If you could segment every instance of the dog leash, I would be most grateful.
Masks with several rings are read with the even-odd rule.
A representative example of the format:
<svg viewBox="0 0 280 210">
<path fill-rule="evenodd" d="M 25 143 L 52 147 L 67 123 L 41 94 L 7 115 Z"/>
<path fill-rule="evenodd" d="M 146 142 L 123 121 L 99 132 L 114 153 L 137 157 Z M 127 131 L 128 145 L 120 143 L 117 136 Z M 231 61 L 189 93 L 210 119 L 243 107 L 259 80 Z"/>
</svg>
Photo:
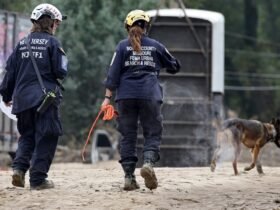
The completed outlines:
<svg viewBox="0 0 280 210">
<path fill-rule="evenodd" d="M 99 119 L 102 113 L 104 113 L 103 118 L 101 118 L 105 121 L 108 120 L 108 121 L 113 119 L 115 117 L 119 115 L 112 105 L 109 104 L 102 107 L 101 108 L 97 116 L 92 124 L 92 125 L 89 132 L 84 146 L 82 152 L 82 158 L 84 162 L 85 160 L 84 155 L 86 148 L 87 144 L 88 145 L 91 135 L 93 131 L 96 126 L 97 122 Z"/>
</svg>

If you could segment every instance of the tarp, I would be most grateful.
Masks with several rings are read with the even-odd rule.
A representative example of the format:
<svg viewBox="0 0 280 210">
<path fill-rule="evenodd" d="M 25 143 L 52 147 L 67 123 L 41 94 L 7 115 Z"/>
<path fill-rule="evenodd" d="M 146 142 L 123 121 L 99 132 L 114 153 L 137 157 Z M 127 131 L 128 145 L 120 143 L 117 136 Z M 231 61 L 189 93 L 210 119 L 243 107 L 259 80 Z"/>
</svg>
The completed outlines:
<svg viewBox="0 0 280 210">
<path fill-rule="evenodd" d="M 0 100 L 1 100 L 0 106 L 1 110 L 1 111 L 11 119 L 16 121 L 17 120 L 16 116 L 11 113 L 12 107 L 7 107 L 2 100 L 2 96 Z"/>
</svg>

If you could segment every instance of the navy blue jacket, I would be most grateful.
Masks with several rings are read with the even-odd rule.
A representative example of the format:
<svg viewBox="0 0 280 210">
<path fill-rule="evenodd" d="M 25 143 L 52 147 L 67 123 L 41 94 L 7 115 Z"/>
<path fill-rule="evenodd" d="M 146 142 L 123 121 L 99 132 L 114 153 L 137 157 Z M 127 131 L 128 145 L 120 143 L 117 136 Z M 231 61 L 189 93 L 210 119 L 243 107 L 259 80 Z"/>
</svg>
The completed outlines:
<svg viewBox="0 0 280 210">
<path fill-rule="evenodd" d="M 4 103 L 5 102 L 13 101 L 12 113 L 16 114 L 36 106 L 41 102 L 44 94 L 43 93 L 34 69 L 25 40 L 26 39 L 21 39 L 7 61 L 6 68 L 6 73 L 0 87 L 0 94 L 2 95 Z M 68 61 L 59 41 L 54 36 L 47 33 L 35 32 L 31 33 L 30 42 L 32 52 L 43 80 L 44 85 L 47 90 L 54 90 L 57 85 L 56 79 L 63 79 L 67 73 L 67 67 Z"/>
<path fill-rule="evenodd" d="M 141 43 L 142 49 L 140 53 L 134 52 L 128 39 L 123 40 L 117 45 L 116 50 L 112 59 L 105 83 L 106 88 L 112 91 L 116 91 L 116 101 L 122 99 L 150 99 L 160 101 L 163 99 L 162 89 L 159 83 L 159 73 L 161 69 L 166 68 L 168 73 L 177 73 L 180 68 L 180 64 L 177 59 L 173 57 L 163 45 L 157 41 L 146 36 L 141 37 Z"/>
</svg>

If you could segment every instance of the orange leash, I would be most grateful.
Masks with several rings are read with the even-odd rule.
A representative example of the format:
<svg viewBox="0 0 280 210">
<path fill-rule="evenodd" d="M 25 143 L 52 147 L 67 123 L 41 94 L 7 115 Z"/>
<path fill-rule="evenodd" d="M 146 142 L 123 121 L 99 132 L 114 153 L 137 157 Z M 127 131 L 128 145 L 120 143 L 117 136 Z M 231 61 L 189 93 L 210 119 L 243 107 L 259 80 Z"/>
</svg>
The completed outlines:
<svg viewBox="0 0 280 210">
<path fill-rule="evenodd" d="M 117 111 L 115 111 L 114 107 L 111 105 L 107 105 L 103 107 L 102 107 L 92 125 L 88 134 L 87 139 L 83 148 L 82 154 L 82 158 L 84 162 L 85 160 L 84 155 L 86 148 L 87 144 L 89 143 L 90 137 L 97 123 L 98 119 L 99 119 L 101 114 L 104 113 L 102 120 L 103 119 L 105 121 L 107 120 L 111 120 L 118 115 Z"/>
</svg>

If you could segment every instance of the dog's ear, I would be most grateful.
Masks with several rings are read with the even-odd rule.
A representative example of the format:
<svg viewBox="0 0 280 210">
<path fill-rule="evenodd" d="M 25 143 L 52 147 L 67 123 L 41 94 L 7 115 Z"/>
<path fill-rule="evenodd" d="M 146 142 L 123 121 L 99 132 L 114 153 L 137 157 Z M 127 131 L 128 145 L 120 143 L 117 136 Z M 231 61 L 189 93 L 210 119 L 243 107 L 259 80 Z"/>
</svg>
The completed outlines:
<svg viewBox="0 0 280 210">
<path fill-rule="evenodd" d="M 280 119 L 277 117 L 275 121 L 275 124 L 274 124 L 276 131 L 276 136 L 275 141 L 274 141 L 277 147 L 280 148 Z"/>
<path fill-rule="evenodd" d="M 279 125 L 280 123 L 280 119 L 278 118 L 277 117 L 276 124 Z"/>
<path fill-rule="evenodd" d="M 272 118 L 271 122 L 270 123 L 274 125 L 275 125 L 276 121 L 275 118 Z"/>
<path fill-rule="evenodd" d="M 276 139 L 274 142 L 278 148 L 280 148 L 280 144 L 278 140 Z"/>
<path fill-rule="evenodd" d="M 280 119 L 278 118 L 277 118 L 274 125 L 277 131 L 278 133 L 280 129 Z"/>
</svg>

